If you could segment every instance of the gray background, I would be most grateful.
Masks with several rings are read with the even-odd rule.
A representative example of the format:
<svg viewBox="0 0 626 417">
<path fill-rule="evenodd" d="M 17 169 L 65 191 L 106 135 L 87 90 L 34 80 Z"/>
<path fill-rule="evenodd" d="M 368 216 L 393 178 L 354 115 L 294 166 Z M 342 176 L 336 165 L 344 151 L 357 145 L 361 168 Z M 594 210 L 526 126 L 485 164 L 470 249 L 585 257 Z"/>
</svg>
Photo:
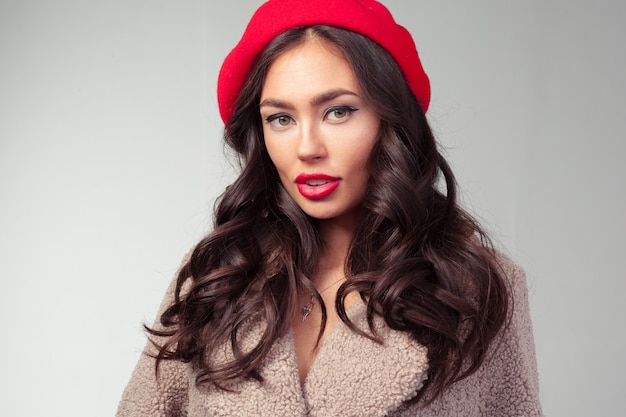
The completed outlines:
<svg viewBox="0 0 626 417">
<path fill-rule="evenodd" d="M 139 324 L 153 318 L 165 288 L 184 253 L 210 228 L 212 201 L 234 175 L 220 144 L 221 127 L 215 99 L 215 84 L 220 61 L 235 44 L 258 1 L 231 0 L 226 2 L 145 0 L 73 1 L 1 0 L 0 15 L 0 416 L 111 416 L 145 340 Z M 503 248 L 527 269 L 544 408 L 550 416 L 621 416 L 626 373 L 623 298 L 626 288 L 623 271 L 626 200 L 625 135 L 626 7 L 622 1 L 390 1 L 385 2 L 399 21 L 412 31 L 434 88 L 429 118 L 457 173 L 466 206 L 481 219 Z"/>
</svg>

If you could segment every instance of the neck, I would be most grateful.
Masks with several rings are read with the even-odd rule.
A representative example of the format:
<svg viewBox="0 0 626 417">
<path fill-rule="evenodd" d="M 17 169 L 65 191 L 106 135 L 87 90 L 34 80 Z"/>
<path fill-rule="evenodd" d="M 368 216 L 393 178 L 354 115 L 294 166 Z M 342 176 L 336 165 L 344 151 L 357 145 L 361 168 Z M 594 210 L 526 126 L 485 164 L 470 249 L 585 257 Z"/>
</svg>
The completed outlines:
<svg viewBox="0 0 626 417">
<path fill-rule="evenodd" d="M 318 222 L 317 226 L 324 245 L 320 257 L 318 265 L 318 270 L 327 270 L 338 269 L 343 270 L 348 252 L 353 236 L 356 225 L 356 221 L 342 221 L 324 220 Z"/>
</svg>

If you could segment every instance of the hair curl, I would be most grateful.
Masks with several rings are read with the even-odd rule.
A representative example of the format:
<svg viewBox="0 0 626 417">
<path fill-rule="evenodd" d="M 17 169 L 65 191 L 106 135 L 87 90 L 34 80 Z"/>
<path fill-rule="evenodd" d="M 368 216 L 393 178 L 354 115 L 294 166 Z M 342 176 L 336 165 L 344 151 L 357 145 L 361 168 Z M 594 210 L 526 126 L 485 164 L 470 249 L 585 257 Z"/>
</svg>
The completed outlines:
<svg viewBox="0 0 626 417">
<path fill-rule="evenodd" d="M 326 308 L 308 277 L 314 272 L 322 243 L 312 220 L 295 203 L 282 186 L 264 145 L 259 107 L 260 94 L 268 68 L 278 55 L 313 36 L 330 43 L 342 52 L 355 73 L 366 101 L 372 105 L 381 119 L 380 136 L 370 156 L 370 182 L 364 204 L 365 214 L 355 232 L 345 266 L 348 281 L 339 288 L 335 307 L 341 319 L 355 331 L 378 341 L 373 325 L 374 316 L 379 314 L 390 328 L 407 332 L 428 348 L 429 379 L 414 401 L 427 395 L 429 402 L 443 393 L 448 386 L 476 371 L 484 361 L 489 346 L 505 323 L 509 307 L 506 284 L 499 272 L 494 251 L 481 227 L 457 204 L 455 180 L 448 164 L 439 151 L 424 114 L 395 61 L 382 47 L 365 37 L 346 30 L 325 26 L 293 29 L 278 36 L 260 55 L 236 102 L 236 110 L 225 131 L 225 141 L 239 156 L 242 172 L 216 203 L 214 230 L 199 242 L 178 275 L 174 302 L 161 317 L 162 329 L 148 328 L 150 334 L 164 338 L 162 343 L 154 341 L 158 348 L 157 365 L 163 360 L 195 361 L 197 369 L 196 384 L 211 383 L 224 387 L 229 381 L 242 377 L 263 380 L 258 370 L 275 340 L 289 331 L 291 317 L 298 310 L 297 295 L 304 288 L 314 293 L 323 310 L 321 336 L 326 318 Z M 366 303 L 371 333 L 364 333 L 351 322 L 344 307 L 347 294 L 357 291 Z M 253 349 L 244 351 L 240 345 L 241 333 L 251 318 L 266 324 L 262 336 Z M 232 348 L 233 360 L 214 364 L 210 357 L 227 342 Z"/>
</svg>

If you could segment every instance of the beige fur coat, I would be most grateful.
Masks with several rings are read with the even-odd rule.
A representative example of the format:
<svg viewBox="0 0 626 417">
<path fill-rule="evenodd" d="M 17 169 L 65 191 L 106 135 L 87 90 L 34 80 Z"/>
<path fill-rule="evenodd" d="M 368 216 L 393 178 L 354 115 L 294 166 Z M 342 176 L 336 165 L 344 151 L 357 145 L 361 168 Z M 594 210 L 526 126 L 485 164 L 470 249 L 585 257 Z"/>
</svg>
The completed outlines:
<svg viewBox="0 0 626 417">
<path fill-rule="evenodd" d="M 261 372 L 265 382 L 242 380 L 232 385 L 233 391 L 194 386 L 192 367 L 188 364 L 168 362 L 162 365 L 159 380 L 155 380 L 154 361 L 147 355 L 142 355 L 123 394 L 116 416 L 169 416 L 253 416 L 258 417 L 297 416 L 326 417 L 345 416 L 372 417 L 393 416 L 541 416 L 534 345 L 528 308 L 526 284 L 523 271 L 505 259 L 503 269 L 509 278 L 514 300 L 514 311 L 510 326 L 479 371 L 449 388 L 446 394 L 428 407 L 404 403 L 416 394 L 427 376 L 428 364 L 425 348 L 404 334 L 387 328 L 380 319 L 376 324 L 386 343 L 380 345 L 353 332 L 341 321 L 334 327 L 322 346 L 303 385 L 300 385 L 296 363 L 293 335 L 289 334 L 276 341 Z M 366 328 L 364 303 L 358 302 L 348 311 L 354 322 Z M 261 325 L 251 325 L 246 341 L 250 343 L 258 336 Z M 162 309 L 173 299 L 171 286 L 163 302 Z"/>
</svg>

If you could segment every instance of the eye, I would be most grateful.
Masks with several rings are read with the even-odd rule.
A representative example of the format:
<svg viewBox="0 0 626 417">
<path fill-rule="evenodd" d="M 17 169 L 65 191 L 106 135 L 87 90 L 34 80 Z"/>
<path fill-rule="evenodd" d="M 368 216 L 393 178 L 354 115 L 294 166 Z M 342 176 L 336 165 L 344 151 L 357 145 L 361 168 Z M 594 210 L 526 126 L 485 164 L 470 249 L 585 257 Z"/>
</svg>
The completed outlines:
<svg viewBox="0 0 626 417">
<path fill-rule="evenodd" d="M 346 118 L 359 109 L 348 106 L 335 106 L 327 110 L 325 114 L 325 118 L 332 121 L 341 121 Z"/>
<path fill-rule="evenodd" d="M 293 121 L 293 119 L 289 116 L 285 114 L 275 114 L 277 115 L 272 115 L 266 118 L 266 122 L 272 126 L 272 127 L 279 128 L 284 128 L 289 126 Z"/>
</svg>

